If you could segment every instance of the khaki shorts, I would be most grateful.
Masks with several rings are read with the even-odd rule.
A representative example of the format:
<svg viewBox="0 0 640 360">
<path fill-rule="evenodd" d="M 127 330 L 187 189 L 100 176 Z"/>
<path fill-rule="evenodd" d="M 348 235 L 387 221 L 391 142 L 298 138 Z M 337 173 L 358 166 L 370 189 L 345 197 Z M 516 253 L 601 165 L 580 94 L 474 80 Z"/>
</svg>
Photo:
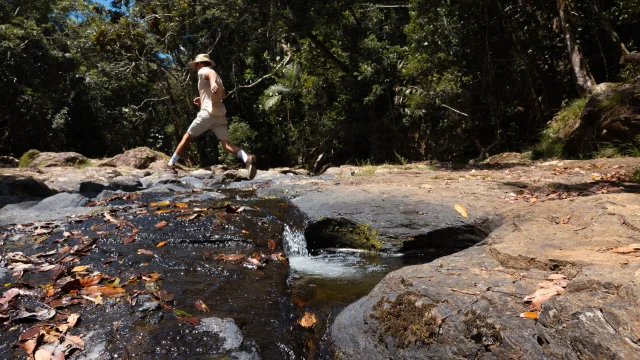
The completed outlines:
<svg viewBox="0 0 640 360">
<path fill-rule="evenodd" d="M 219 140 L 229 140 L 228 125 L 227 121 L 226 116 L 211 116 L 207 111 L 202 111 L 197 114 L 197 118 L 193 121 L 188 130 L 188 133 L 192 136 L 196 137 L 202 134 L 208 130 L 212 130 L 218 139 Z"/>
</svg>

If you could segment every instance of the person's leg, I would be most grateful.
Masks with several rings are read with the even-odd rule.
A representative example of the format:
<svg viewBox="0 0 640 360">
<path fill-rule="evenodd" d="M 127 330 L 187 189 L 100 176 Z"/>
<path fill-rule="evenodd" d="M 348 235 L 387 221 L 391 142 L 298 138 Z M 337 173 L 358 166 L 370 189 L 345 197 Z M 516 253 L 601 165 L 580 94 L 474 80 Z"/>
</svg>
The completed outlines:
<svg viewBox="0 0 640 360">
<path fill-rule="evenodd" d="M 171 158 L 168 163 L 168 166 L 173 167 L 175 164 L 188 149 L 192 141 L 197 137 L 206 131 L 210 126 L 212 119 L 208 115 L 199 113 L 195 120 L 193 121 L 188 130 L 183 137 L 176 150 Z"/>
<path fill-rule="evenodd" d="M 228 128 L 226 123 L 218 125 L 212 127 L 211 129 L 215 134 L 219 141 L 220 141 L 223 148 L 226 152 L 233 154 L 245 163 L 246 166 L 249 173 L 249 178 L 253 179 L 255 177 L 257 170 L 256 164 L 257 162 L 257 156 L 248 154 L 245 151 L 231 143 L 228 133 Z"/>
</svg>

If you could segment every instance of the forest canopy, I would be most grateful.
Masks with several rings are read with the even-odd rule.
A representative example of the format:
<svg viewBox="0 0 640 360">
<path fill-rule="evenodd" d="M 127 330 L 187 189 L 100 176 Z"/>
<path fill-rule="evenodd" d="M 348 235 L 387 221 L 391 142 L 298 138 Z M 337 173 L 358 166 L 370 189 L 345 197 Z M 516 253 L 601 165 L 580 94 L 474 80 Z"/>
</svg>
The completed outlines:
<svg viewBox="0 0 640 360">
<path fill-rule="evenodd" d="M 450 1 L 424 0 L 367 2 L 346 0 L 304 1 L 274 0 L 114 0 L 107 4 L 84 0 L 3 0 L 0 4 L 0 130 L 0 153 L 18 156 L 30 149 L 45 151 L 76 151 L 92 158 L 109 156 L 142 145 L 170 153 L 198 111 L 191 102 L 196 93 L 196 79 L 186 64 L 199 53 L 210 54 L 230 96 L 225 101 L 233 141 L 260 156 L 262 166 L 295 165 L 310 166 L 321 153 L 335 162 L 415 160 L 469 160 L 487 151 L 525 151 L 538 141 L 545 126 L 566 103 L 590 93 L 598 83 L 627 81 L 633 74 L 620 64 L 620 56 L 635 52 L 640 41 L 640 0 L 466 0 Z M 225 160 L 212 133 L 192 145 L 191 161 L 207 166 Z"/>
</svg>

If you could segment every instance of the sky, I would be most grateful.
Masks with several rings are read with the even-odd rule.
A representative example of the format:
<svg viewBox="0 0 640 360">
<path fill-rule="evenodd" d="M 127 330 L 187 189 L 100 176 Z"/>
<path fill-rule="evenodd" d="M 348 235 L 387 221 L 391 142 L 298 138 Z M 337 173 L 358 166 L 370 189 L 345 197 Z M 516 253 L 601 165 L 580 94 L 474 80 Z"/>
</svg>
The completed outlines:
<svg viewBox="0 0 640 360">
<path fill-rule="evenodd" d="M 111 0 L 93 0 L 94 2 L 102 4 L 107 7 L 110 7 Z"/>
</svg>

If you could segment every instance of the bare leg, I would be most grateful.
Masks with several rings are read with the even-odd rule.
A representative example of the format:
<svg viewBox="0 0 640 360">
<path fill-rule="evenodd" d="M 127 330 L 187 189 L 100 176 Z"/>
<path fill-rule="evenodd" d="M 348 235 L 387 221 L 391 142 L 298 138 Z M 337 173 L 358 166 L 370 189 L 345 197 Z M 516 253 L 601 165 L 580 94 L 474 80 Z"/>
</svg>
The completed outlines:
<svg viewBox="0 0 640 360">
<path fill-rule="evenodd" d="M 237 153 L 242 149 L 234 145 L 228 140 L 220 140 L 222 146 L 225 151 L 234 155 L 237 156 Z"/>
<path fill-rule="evenodd" d="M 191 143 L 196 137 L 195 137 L 191 135 L 187 132 L 183 137 L 175 152 L 176 155 L 181 156 L 185 153 Z"/>
</svg>

